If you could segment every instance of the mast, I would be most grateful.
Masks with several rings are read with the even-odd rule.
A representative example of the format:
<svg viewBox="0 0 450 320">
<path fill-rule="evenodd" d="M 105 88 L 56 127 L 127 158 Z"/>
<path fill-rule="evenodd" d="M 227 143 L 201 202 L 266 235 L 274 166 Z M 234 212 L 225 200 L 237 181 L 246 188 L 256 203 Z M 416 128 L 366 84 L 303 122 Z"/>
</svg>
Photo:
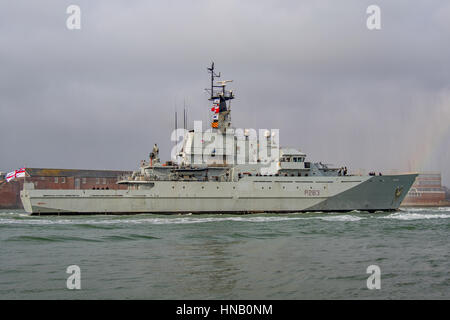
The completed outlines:
<svg viewBox="0 0 450 320">
<path fill-rule="evenodd" d="M 178 129 L 177 124 L 177 111 L 175 111 L 175 130 L 177 130 Z"/>
<path fill-rule="evenodd" d="M 175 135 L 177 135 L 178 124 L 177 123 L 177 112 L 175 109 Z M 175 140 L 175 146 L 177 143 L 177 137 Z"/>
<path fill-rule="evenodd" d="M 222 133 L 225 133 L 228 128 L 231 127 L 230 103 L 233 98 L 234 100 L 234 93 L 230 90 L 226 90 L 226 85 L 228 82 L 232 82 L 232 80 L 227 80 L 217 81 L 216 79 L 217 84 L 215 84 L 215 78 L 220 78 L 221 74 L 220 71 L 217 75 L 214 70 L 214 62 L 212 62 L 211 67 L 207 68 L 209 73 L 211 74 L 211 87 L 208 91 L 210 92 L 210 97 L 208 100 L 212 101 L 213 103 L 211 110 L 213 113 L 213 118 L 211 123 L 211 127 L 217 130 Z"/>
<path fill-rule="evenodd" d="M 183 114 L 184 128 L 186 131 L 187 127 L 187 118 L 186 105 L 185 100 L 184 98 L 183 107 Z"/>
</svg>

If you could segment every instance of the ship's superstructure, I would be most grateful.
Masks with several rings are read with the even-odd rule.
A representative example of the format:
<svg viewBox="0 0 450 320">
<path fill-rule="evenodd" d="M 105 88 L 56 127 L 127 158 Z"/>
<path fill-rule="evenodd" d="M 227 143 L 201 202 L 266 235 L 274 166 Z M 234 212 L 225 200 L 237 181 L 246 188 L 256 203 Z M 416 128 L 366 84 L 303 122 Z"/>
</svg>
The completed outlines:
<svg viewBox="0 0 450 320">
<path fill-rule="evenodd" d="M 337 168 L 321 163 L 308 162 L 304 153 L 296 149 L 279 147 L 279 130 L 234 129 L 231 123 L 231 102 L 235 97 L 233 92 L 225 87 L 232 80 L 216 81 L 220 74 L 215 73 L 214 62 L 208 70 L 211 76 L 211 87 L 208 91 L 212 103 L 210 128 L 206 130 L 194 124 L 194 129 L 185 132 L 181 147 L 174 160 L 161 163 L 159 156 L 159 148 L 155 145 L 148 161 L 128 178 L 118 183 L 129 186 L 127 190 L 34 190 L 31 184 L 22 190 L 21 197 L 26 211 L 35 214 L 57 214 L 96 213 L 119 214 L 150 213 L 252 213 L 269 212 L 276 213 L 310 211 L 393 210 L 397 209 L 414 181 L 416 174 L 373 176 L 357 176 L 349 175 L 346 168 Z"/>
</svg>

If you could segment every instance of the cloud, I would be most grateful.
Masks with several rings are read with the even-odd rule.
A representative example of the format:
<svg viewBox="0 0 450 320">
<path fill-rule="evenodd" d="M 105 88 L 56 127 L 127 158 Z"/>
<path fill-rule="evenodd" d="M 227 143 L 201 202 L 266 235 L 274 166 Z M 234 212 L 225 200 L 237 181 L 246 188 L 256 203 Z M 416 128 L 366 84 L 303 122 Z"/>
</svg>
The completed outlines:
<svg viewBox="0 0 450 320">
<path fill-rule="evenodd" d="M 412 4 L 408 1 L 376 1 L 381 8 L 382 30 L 369 32 L 366 27 L 368 1 L 324 1 L 136 1 L 77 1 L 82 11 L 82 30 L 70 31 L 65 27 L 66 9 L 72 1 L 16 1 L 0 5 L 0 59 L 2 66 L 0 77 L 0 168 L 6 170 L 25 165 L 37 167 L 132 169 L 147 156 L 154 142 L 158 142 L 163 157 L 168 157 L 173 143 L 169 141 L 175 108 L 181 111 L 184 99 L 188 103 L 189 119 L 208 120 L 208 104 L 204 90 L 208 85 L 206 67 L 213 58 L 225 78 L 232 79 L 237 98 L 233 103 L 233 120 L 236 127 L 280 128 L 282 144 L 299 147 L 314 160 L 370 170 L 407 169 L 411 163 L 427 159 L 416 169 L 442 171 L 445 181 L 449 183 L 447 115 L 450 75 L 448 71 L 450 7 L 445 0 Z M 422 159 L 419 150 L 428 154 Z"/>
</svg>

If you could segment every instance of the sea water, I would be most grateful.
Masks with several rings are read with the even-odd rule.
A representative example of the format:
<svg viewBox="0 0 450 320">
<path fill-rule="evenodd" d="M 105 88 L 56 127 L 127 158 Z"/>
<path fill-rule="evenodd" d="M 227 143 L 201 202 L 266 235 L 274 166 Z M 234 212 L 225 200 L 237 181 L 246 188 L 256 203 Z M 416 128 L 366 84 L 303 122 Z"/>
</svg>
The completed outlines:
<svg viewBox="0 0 450 320">
<path fill-rule="evenodd" d="M 450 208 L 405 208 L 393 213 L 370 213 L 366 212 L 230 215 L 154 215 L 148 214 L 128 216 L 29 216 L 24 211 L 0 210 L 0 299 L 450 299 Z M 368 266 L 377 266 L 379 270 L 379 289 L 369 285 L 371 275 Z M 68 283 L 75 274 L 68 272 L 68 266 L 77 266 L 79 271 L 76 275 L 81 289 L 70 289 Z"/>
</svg>

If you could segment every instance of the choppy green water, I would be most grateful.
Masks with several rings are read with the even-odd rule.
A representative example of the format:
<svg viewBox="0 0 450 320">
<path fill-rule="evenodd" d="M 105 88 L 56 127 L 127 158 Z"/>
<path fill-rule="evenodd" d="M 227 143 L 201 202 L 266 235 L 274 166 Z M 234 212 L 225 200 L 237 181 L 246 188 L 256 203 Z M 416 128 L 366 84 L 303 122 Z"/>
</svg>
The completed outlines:
<svg viewBox="0 0 450 320">
<path fill-rule="evenodd" d="M 450 298 L 450 208 L 406 209 L 393 213 L 375 213 L 355 212 L 343 214 L 327 214 L 323 213 L 278 215 L 270 214 L 236 216 L 230 215 L 173 216 L 149 215 L 125 216 L 31 217 L 19 211 L 0 211 L 0 299 L 325 299 L 369 299 Z M 77 264 L 81 269 L 81 290 L 68 290 L 66 267 Z M 369 275 L 365 272 L 369 265 L 378 265 L 381 270 L 381 290 L 368 290 L 366 284 Z"/>
</svg>

